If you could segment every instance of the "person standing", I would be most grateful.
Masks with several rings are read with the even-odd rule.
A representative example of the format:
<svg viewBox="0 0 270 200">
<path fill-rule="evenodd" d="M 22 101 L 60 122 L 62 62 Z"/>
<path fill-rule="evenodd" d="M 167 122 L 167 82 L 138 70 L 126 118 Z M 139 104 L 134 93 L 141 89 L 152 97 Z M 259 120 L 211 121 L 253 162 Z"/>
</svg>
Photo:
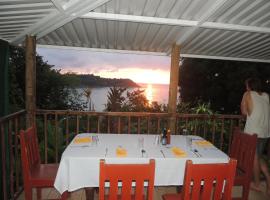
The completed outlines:
<svg viewBox="0 0 270 200">
<path fill-rule="evenodd" d="M 261 81 L 256 78 L 248 78 L 245 83 L 246 87 L 246 91 L 243 96 L 241 103 L 241 110 L 242 114 L 246 116 L 246 122 L 244 132 L 250 134 L 254 134 L 254 133 L 258 135 L 258 140 L 256 148 L 256 152 L 254 160 L 253 173 L 254 179 L 251 183 L 251 189 L 258 191 L 262 191 L 260 188 L 260 173 L 262 172 L 266 179 L 267 187 L 267 192 L 270 196 L 270 176 L 267 165 L 262 157 L 263 152 L 267 144 L 268 140 L 270 136 L 270 114 L 269 95 L 262 91 Z"/>
</svg>

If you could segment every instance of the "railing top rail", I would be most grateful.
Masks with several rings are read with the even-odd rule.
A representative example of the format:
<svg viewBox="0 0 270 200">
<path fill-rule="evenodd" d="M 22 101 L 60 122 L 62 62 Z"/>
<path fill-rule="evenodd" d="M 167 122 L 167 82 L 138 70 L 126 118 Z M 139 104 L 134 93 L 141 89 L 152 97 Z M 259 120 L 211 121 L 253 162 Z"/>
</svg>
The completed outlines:
<svg viewBox="0 0 270 200">
<path fill-rule="evenodd" d="M 38 114 L 51 114 L 68 115 L 92 115 L 100 116 L 98 115 L 107 116 L 135 116 L 133 117 L 142 116 L 152 116 L 163 117 L 167 117 L 171 115 L 168 113 L 159 113 L 141 112 L 103 112 L 85 111 L 81 111 L 63 110 L 43 110 L 39 109 L 35 111 Z"/>
<path fill-rule="evenodd" d="M 35 112 L 37 112 L 37 114 L 50 114 L 69 115 L 80 115 L 105 116 L 122 116 L 141 117 L 149 117 L 147 116 L 154 117 L 169 117 L 173 115 L 170 113 L 160 113 L 140 112 L 102 112 L 86 111 L 82 111 L 62 110 L 43 110 L 39 109 Z M 205 118 L 210 119 L 208 118 L 215 119 L 241 119 L 244 117 L 241 115 L 236 115 L 216 114 L 211 115 L 205 114 L 192 114 L 176 113 L 176 117 L 183 118 Z"/>
<path fill-rule="evenodd" d="M 0 123 L 4 122 L 5 121 L 9 120 L 19 115 L 25 114 L 26 112 L 26 110 L 20 110 L 20 111 L 10 114 L 0 118 Z"/>
</svg>

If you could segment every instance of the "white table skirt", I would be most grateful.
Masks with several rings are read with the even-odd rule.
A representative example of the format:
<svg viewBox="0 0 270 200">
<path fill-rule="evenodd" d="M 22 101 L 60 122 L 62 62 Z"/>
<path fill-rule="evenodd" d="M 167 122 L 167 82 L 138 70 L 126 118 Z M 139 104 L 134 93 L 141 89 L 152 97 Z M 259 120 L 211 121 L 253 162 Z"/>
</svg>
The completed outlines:
<svg viewBox="0 0 270 200">
<path fill-rule="evenodd" d="M 191 151 L 186 142 L 186 136 L 174 135 L 171 136 L 171 144 L 166 146 L 160 145 L 155 142 L 156 135 L 115 134 L 92 134 L 84 133 L 76 136 L 76 138 L 81 137 L 89 137 L 98 135 L 98 139 L 97 143 L 93 142 L 86 144 L 87 143 L 76 144 L 72 141 L 63 153 L 55 181 L 54 186 L 61 194 L 65 191 L 74 191 L 81 188 L 88 187 L 99 187 L 99 165 L 100 159 L 105 159 L 105 162 L 110 163 L 148 163 L 150 159 L 155 159 L 155 186 L 183 185 L 185 166 L 186 160 L 191 160 L 195 163 L 227 163 L 229 159 L 227 155 L 213 146 L 199 146 L 193 142 L 192 149 L 198 150 L 198 154 Z M 181 158 L 175 157 L 170 148 L 175 146 L 187 152 L 187 157 Z M 127 157 L 116 157 L 116 149 L 119 145 L 127 150 Z M 142 158 L 142 147 L 139 147 L 139 138 L 143 138 L 144 141 L 143 148 L 145 152 Z M 188 136 L 196 140 L 203 139 L 197 136 Z M 164 157 L 160 150 L 164 151 L 165 159 Z"/>
</svg>

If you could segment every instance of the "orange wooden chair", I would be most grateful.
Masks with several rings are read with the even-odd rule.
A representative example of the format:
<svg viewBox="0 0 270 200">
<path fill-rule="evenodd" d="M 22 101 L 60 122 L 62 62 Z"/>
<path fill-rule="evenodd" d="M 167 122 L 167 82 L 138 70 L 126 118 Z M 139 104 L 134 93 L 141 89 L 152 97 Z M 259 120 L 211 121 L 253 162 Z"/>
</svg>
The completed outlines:
<svg viewBox="0 0 270 200">
<path fill-rule="evenodd" d="M 153 199 L 154 187 L 155 162 L 155 161 L 151 159 L 149 164 L 106 164 L 104 160 L 100 160 L 100 168 L 99 191 L 99 200 L 109 199 L 110 200 L 145 200 L 143 199 L 151 200 Z M 108 194 L 105 194 L 105 183 L 109 183 L 109 189 Z M 145 196 L 145 191 L 144 182 L 148 183 L 147 189 L 147 193 Z M 123 186 L 118 187 L 120 182 Z M 136 186 L 132 187 L 134 183 Z"/>
<path fill-rule="evenodd" d="M 26 200 L 32 200 L 32 189 L 37 187 L 37 200 L 41 199 L 41 188 L 54 187 L 54 182 L 58 168 L 58 164 L 41 164 L 38 145 L 38 141 L 36 133 L 36 127 L 31 127 L 26 130 L 27 131 L 21 130 L 20 133 L 21 151 L 21 155 L 23 174 L 24 187 L 25 197 Z"/>
<path fill-rule="evenodd" d="M 236 167 L 236 160 L 231 159 L 228 163 L 201 164 L 194 164 L 189 159 L 186 163 L 185 175 L 183 188 L 181 193 L 175 194 L 167 194 L 163 195 L 163 199 L 166 200 L 211 200 L 209 199 L 218 200 L 230 200 L 235 173 Z"/>
<path fill-rule="evenodd" d="M 231 158 L 233 158 L 237 160 L 237 167 L 235 179 L 234 184 L 236 186 L 242 186 L 242 197 L 240 198 L 233 198 L 236 199 L 240 199 L 247 200 L 249 195 L 250 184 L 252 176 L 253 170 L 253 164 L 256 151 L 257 138 L 256 134 L 251 135 L 241 132 L 239 128 L 235 128 L 233 134 L 233 138 L 231 147 L 230 152 L 229 154 Z"/>
</svg>

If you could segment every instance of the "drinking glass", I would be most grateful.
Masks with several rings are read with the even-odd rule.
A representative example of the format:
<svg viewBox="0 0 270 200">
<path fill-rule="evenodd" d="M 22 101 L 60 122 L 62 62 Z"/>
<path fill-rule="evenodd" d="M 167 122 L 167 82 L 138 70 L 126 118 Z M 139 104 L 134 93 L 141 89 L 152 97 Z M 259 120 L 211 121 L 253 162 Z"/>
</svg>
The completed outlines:
<svg viewBox="0 0 270 200">
<path fill-rule="evenodd" d="M 144 147 L 144 137 L 139 137 L 138 140 L 138 148 L 143 149 Z"/>
<path fill-rule="evenodd" d="M 186 143 L 187 147 L 189 150 L 192 149 L 192 138 L 187 136 L 186 137 Z"/>
</svg>

